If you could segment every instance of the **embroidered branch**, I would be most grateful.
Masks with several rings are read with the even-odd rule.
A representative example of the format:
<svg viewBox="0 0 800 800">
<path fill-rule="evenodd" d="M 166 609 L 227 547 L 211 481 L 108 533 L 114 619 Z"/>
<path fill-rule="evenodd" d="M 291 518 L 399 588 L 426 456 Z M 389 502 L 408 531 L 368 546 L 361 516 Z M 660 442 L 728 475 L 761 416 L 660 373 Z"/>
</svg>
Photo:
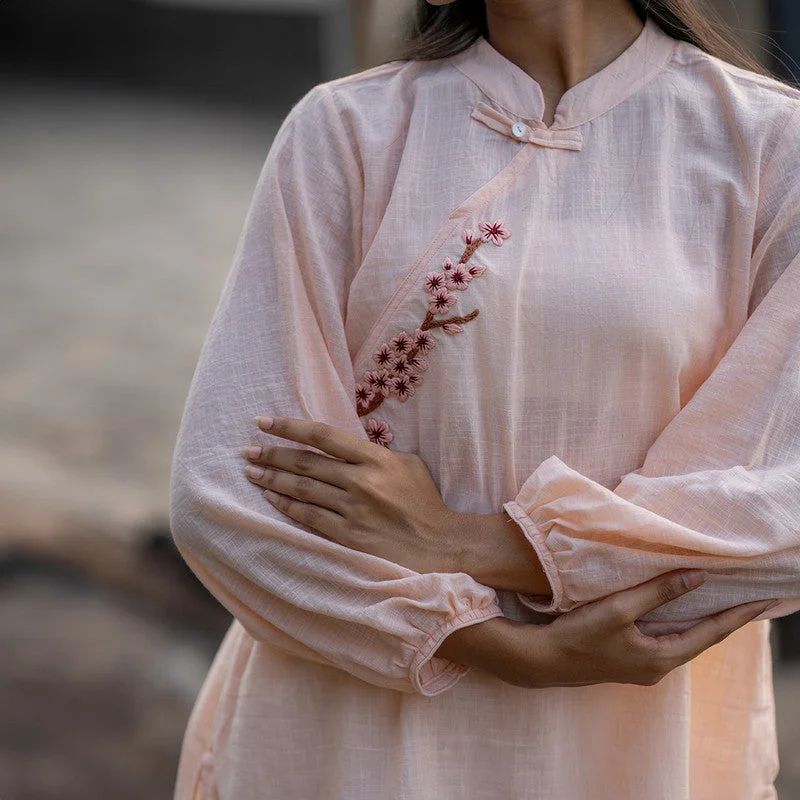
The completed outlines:
<svg viewBox="0 0 800 800">
<path fill-rule="evenodd" d="M 378 369 L 365 372 L 357 385 L 355 394 L 359 417 L 364 417 L 378 409 L 390 395 L 403 402 L 414 395 L 429 364 L 423 357 L 438 345 L 431 332 L 439 327 L 450 336 L 463 332 L 463 326 L 477 317 L 480 311 L 476 309 L 467 314 L 439 318 L 447 314 L 458 299 L 452 290 L 465 291 L 472 280 L 484 274 L 487 268 L 479 264 L 468 265 L 471 258 L 482 244 L 490 242 L 499 247 L 511 235 L 501 218 L 492 223 L 480 222 L 480 236 L 475 236 L 473 229 L 466 229 L 461 233 L 465 248 L 456 265 L 448 256 L 443 262 L 442 271 L 428 272 L 423 282 L 423 289 L 428 295 L 428 308 L 425 318 L 412 334 L 404 330 L 382 345 L 372 356 Z M 386 447 L 393 437 L 386 422 L 370 419 L 365 426 L 369 439 Z"/>
</svg>

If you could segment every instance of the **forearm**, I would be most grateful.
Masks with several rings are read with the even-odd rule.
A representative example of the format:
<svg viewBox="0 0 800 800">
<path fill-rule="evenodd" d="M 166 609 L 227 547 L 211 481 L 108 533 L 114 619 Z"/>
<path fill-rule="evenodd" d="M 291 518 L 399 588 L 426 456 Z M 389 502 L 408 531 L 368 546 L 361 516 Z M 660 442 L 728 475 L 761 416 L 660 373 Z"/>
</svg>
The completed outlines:
<svg viewBox="0 0 800 800">
<path fill-rule="evenodd" d="M 545 602 L 553 598 L 550 586 L 538 557 L 517 523 L 504 510 L 499 513 L 483 515 L 460 515 L 462 527 L 459 538 L 463 548 L 459 557 L 459 570 L 464 572 L 480 583 L 495 589 L 518 592 L 529 595 L 541 596 Z"/>
</svg>

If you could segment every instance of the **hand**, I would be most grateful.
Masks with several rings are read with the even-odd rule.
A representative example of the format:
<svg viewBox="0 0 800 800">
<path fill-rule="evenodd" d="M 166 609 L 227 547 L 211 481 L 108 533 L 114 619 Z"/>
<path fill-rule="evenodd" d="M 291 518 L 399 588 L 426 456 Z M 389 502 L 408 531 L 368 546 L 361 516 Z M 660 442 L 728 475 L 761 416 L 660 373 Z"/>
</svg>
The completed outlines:
<svg viewBox="0 0 800 800">
<path fill-rule="evenodd" d="M 269 425 L 269 417 L 260 417 L 255 422 L 262 430 L 279 437 L 315 447 L 328 455 L 297 448 L 253 445 L 242 454 L 251 462 L 245 471 L 252 483 L 267 490 L 264 495 L 281 512 L 347 547 L 369 553 L 421 573 L 459 571 L 456 566 L 460 562 L 457 513 L 446 507 L 425 463 L 414 454 L 391 450 L 332 426 L 316 421 L 278 417 Z"/>
<path fill-rule="evenodd" d="M 508 683 L 529 688 L 619 683 L 654 685 L 675 668 L 689 661 L 780 601 L 758 601 L 734 607 L 709 617 L 683 633 L 649 638 L 640 632 L 634 622 L 648 612 L 701 585 L 705 578 L 703 571 L 674 571 L 563 614 L 549 625 L 536 625 L 496 619 L 458 630 L 448 636 L 435 654 L 463 664 L 481 667 Z M 682 573 L 691 579 L 688 588 L 681 580 Z"/>
</svg>

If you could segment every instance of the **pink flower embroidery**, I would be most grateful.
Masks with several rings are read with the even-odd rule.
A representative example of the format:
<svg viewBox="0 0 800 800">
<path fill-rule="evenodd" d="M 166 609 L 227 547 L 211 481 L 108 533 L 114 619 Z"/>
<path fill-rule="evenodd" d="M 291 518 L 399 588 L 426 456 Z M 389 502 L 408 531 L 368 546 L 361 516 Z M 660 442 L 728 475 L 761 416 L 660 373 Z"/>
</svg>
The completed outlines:
<svg viewBox="0 0 800 800">
<path fill-rule="evenodd" d="M 373 389 L 363 382 L 356 385 L 356 400 L 359 405 L 366 407 L 372 399 L 374 395 Z"/>
<path fill-rule="evenodd" d="M 406 357 L 408 365 L 413 372 L 419 373 L 423 372 L 428 368 L 428 362 L 419 355 L 415 353 Z"/>
<path fill-rule="evenodd" d="M 473 276 L 469 274 L 468 270 L 463 265 L 459 264 L 449 272 L 445 280 L 447 288 L 452 289 L 462 290 L 466 289 Z"/>
<path fill-rule="evenodd" d="M 413 342 L 411 337 L 407 331 L 402 331 L 390 340 L 389 345 L 396 354 L 403 354 L 409 352 L 413 346 Z"/>
<path fill-rule="evenodd" d="M 503 240 L 509 238 L 510 234 L 501 218 L 492 223 L 481 222 L 479 226 L 482 233 L 482 239 L 487 242 L 491 241 L 494 244 L 499 247 L 503 245 Z"/>
<path fill-rule="evenodd" d="M 364 375 L 364 381 L 373 391 L 373 396 L 377 396 L 388 397 L 389 393 L 390 374 L 386 369 L 367 372 Z"/>
<path fill-rule="evenodd" d="M 418 328 L 414 334 L 414 343 L 416 348 L 424 355 L 436 347 L 437 343 L 431 333 L 425 330 Z"/>
<path fill-rule="evenodd" d="M 438 290 L 445 287 L 445 280 L 446 276 L 442 273 L 438 272 L 429 272 L 425 278 L 424 285 L 425 291 L 429 293 L 433 293 Z"/>
<path fill-rule="evenodd" d="M 407 399 L 415 394 L 414 382 L 409 374 L 404 376 L 398 376 L 392 379 L 391 391 L 401 402 L 405 402 Z"/>
<path fill-rule="evenodd" d="M 373 354 L 373 358 L 379 367 L 389 367 L 395 354 L 388 344 L 384 344 Z"/>
<path fill-rule="evenodd" d="M 446 314 L 452 306 L 457 301 L 457 297 L 446 289 L 439 289 L 431 297 L 429 303 L 429 310 L 434 314 Z"/>
<path fill-rule="evenodd" d="M 443 260 L 443 271 L 427 272 L 422 286 L 428 296 L 428 310 L 422 323 L 410 334 L 404 329 L 373 352 L 373 358 L 379 369 L 365 372 L 356 388 L 356 401 L 359 417 L 364 417 L 376 410 L 391 395 L 404 403 L 414 394 L 423 381 L 423 375 L 429 365 L 424 357 L 439 344 L 431 333 L 438 327 L 451 336 L 464 332 L 464 325 L 477 317 L 480 311 L 476 309 L 466 314 L 436 318 L 447 314 L 458 298 L 450 290 L 465 291 L 472 280 L 485 274 L 488 269 L 484 265 L 468 263 L 481 244 L 491 242 L 499 247 L 511 235 L 501 218 L 491 223 L 485 221 L 479 223 L 480 236 L 476 237 L 472 228 L 462 230 L 462 238 L 466 247 L 457 263 L 448 256 Z M 370 419 L 365 426 L 370 440 L 385 446 L 394 439 L 387 422 Z"/>
<path fill-rule="evenodd" d="M 376 444 L 386 446 L 393 440 L 393 435 L 390 431 L 387 422 L 371 419 L 367 423 L 365 429 L 370 440 Z"/>
<path fill-rule="evenodd" d="M 406 375 L 413 370 L 412 369 L 409 363 L 408 358 L 404 355 L 399 355 L 392 361 L 392 372 L 394 376 L 401 376 Z"/>
</svg>

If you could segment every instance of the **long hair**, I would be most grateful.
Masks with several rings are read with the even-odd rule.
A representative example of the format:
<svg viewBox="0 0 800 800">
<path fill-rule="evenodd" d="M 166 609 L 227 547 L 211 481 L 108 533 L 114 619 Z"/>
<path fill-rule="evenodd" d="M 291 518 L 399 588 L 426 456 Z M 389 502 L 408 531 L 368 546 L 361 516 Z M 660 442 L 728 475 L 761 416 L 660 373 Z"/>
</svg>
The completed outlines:
<svg viewBox="0 0 800 800">
<path fill-rule="evenodd" d="M 450 56 L 464 50 L 481 36 L 488 37 L 488 32 L 485 0 L 459 0 L 446 6 L 433 6 L 424 0 L 417 0 L 417 5 L 403 48 L 394 60 L 433 60 Z M 732 29 L 723 22 L 712 21 L 707 12 L 698 8 L 697 0 L 630 0 L 642 23 L 649 16 L 670 36 L 693 44 L 708 53 L 737 66 L 765 75 L 776 77 L 735 42 Z"/>
</svg>

